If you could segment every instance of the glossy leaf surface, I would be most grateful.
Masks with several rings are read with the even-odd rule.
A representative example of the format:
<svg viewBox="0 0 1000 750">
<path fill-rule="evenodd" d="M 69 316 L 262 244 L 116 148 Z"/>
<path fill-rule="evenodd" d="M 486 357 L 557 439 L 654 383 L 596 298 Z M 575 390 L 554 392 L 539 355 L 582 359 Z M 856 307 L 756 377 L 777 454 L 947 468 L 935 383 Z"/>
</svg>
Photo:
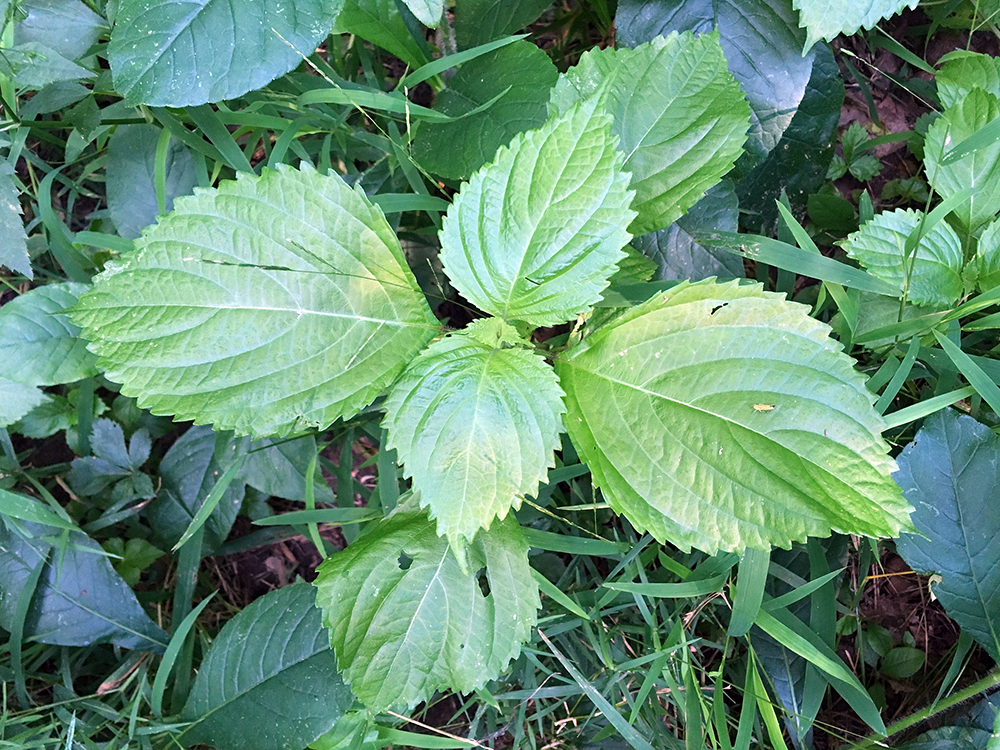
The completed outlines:
<svg viewBox="0 0 1000 750">
<path fill-rule="evenodd" d="M 807 309 L 754 287 L 733 283 L 682 284 L 631 310 L 563 355 L 557 365 L 568 411 L 564 420 L 570 436 L 609 503 L 639 528 L 682 547 L 694 546 L 709 552 L 781 545 L 834 531 L 890 536 L 909 526 L 908 509 L 889 475 L 894 465 L 880 436 L 882 421 L 871 407 L 873 398 L 849 360 L 829 337 L 829 327 L 809 317 Z"/>
<path fill-rule="evenodd" d="M 73 319 L 85 327 L 106 374 L 149 410 L 258 436 L 283 435 L 352 415 L 378 395 L 437 331 L 437 325 L 382 213 L 357 189 L 349 189 L 339 177 L 285 168 L 259 177 L 246 176 L 177 201 L 177 209 L 142 237 L 123 265 L 102 275 L 74 309 Z"/>
<path fill-rule="evenodd" d="M 527 545 L 513 517 L 493 524 L 489 530 L 480 532 L 467 551 L 469 571 L 464 573 L 445 539 L 437 536 L 433 522 L 411 504 L 370 529 L 346 549 L 327 559 L 317 571 L 317 604 L 322 610 L 341 669 L 355 694 L 376 713 L 392 706 L 411 707 L 443 687 L 467 693 L 499 675 L 517 654 L 532 629 L 540 602 L 527 560 Z"/>
</svg>

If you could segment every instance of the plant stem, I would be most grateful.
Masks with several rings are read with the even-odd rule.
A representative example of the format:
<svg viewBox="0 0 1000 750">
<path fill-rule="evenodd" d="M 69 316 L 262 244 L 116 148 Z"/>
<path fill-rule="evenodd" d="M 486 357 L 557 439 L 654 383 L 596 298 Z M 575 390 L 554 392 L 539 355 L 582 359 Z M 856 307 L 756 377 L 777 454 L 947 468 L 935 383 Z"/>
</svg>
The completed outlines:
<svg viewBox="0 0 1000 750">
<path fill-rule="evenodd" d="M 885 735 L 874 735 L 849 746 L 846 750 L 865 750 L 874 746 L 887 747 L 882 741 L 901 731 L 925 720 L 981 693 L 1000 685 L 1000 668 L 975 683 L 938 702 L 932 704 L 888 726 Z"/>
</svg>

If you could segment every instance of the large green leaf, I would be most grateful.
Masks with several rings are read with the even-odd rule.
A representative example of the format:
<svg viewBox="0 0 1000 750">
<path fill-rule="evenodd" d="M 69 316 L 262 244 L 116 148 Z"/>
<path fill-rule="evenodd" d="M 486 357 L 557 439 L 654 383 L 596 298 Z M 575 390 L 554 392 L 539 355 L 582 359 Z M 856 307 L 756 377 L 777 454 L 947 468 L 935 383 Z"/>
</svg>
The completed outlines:
<svg viewBox="0 0 1000 750">
<path fill-rule="evenodd" d="M 618 148 L 625 156 L 623 168 L 632 174 L 630 187 L 637 192 L 631 206 L 638 214 L 628 229 L 639 235 L 666 228 L 700 199 L 704 192 L 729 171 L 743 150 L 750 113 L 746 101 L 729 71 L 716 33 L 696 38 L 692 33 L 671 34 L 635 48 L 592 50 L 584 54 L 579 64 L 562 76 L 552 92 L 550 108 L 561 114 L 576 102 L 597 94 L 615 121 L 611 131 L 620 137 Z"/>
<path fill-rule="evenodd" d="M 47 45 L 36 42 L 26 42 L 14 47 L 6 48 L 0 58 L 0 73 L 12 79 L 17 86 L 27 89 L 38 90 L 56 82 L 81 80 L 95 77 L 91 71 L 69 60 Z"/>
<path fill-rule="evenodd" d="M 535 45 L 525 41 L 519 41 L 481 56 L 463 65 L 436 99 L 434 109 L 452 117 L 462 117 L 449 123 L 422 123 L 414 144 L 414 156 L 427 170 L 449 178 L 466 178 L 494 157 L 498 148 L 508 144 L 516 133 L 542 126 L 546 119 L 549 90 L 557 81 L 558 71 L 547 55 Z M 476 108 L 489 102 L 499 95 L 503 95 L 487 109 L 467 117 L 462 116 Z"/>
<path fill-rule="evenodd" d="M 454 9 L 454 26 L 456 43 L 459 49 L 468 49 L 518 31 L 526 27 L 538 18 L 551 4 L 550 0 L 461 0 Z"/>
<path fill-rule="evenodd" d="M 122 384 L 122 391 L 153 412 L 261 436 L 282 435 L 312 426 L 325 427 L 339 417 L 352 415 L 378 395 L 439 329 L 404 259 L 399 243 L 380 210 L 358 189 L 349 189 L 340 177 L 284 167 L 258 177 L 243 175 L 236 181 L 177 200 L 176 209 L 142 237 L 122 265 L 102 274 L 71 312 L 74 320 L 83 326 L 109 378 Z"/>
<path fill-rule="evenodd" d="M 15 423 L 34 409 L 50 400 L 39 388 L 32 385 L 19 382 L 0 377 L 0 427 L 6 427 Z"/>
<path fill-rule="evenodd" d="M 943 156 L 951 149 L 1000 116 L 1000 98 L 982 89 L 974 88 L 954 106 L 947 109 L 930 127 L 926 135 L 924 167 L 931 186 L 944 200 L 963 189 L 974 188 L 979 190 L 953 212 L 970 232 L 994 217 L 1000 204 L 1000 141 L 993 143 L 950 163 L 942 163 Z"/>
<path fill-rule="evenodd" d="M 905 248 L 908 236 L 920 225 L 923 213 L 910 209 L 898 209 L 892 212 L 882 212 L 841 243 L 848 254 L 857 260 L 874 275 L 896 286 L 901 290 L 908 289 L 908 299 L 917 305 L 942 306 L 954 303 L 961 295 L 963 290 L 961 273 L 964 259 L 960 238 L 945 221 L 938 222 L 921 236 L 910 259 L 906 259 Z"/>
<path fill-rule="evenodd" d="M 242 0 L 237 4 L 222 0 L 121 0 L 107 53 L 116 89 L 132 104 L 181 107 L 230 99 L 259 88 L 297 66 L 329 32 L 343 0 Z"/>
<path fill-rule="evenodd" d="M 445 0 L 402 0 L 406 6 L 418 21 L 431 28 L 436 28 L 440 21 L 444 10 Z"/>
<path fill-rule="evenodd" d="M 894 465 L 880 436 L 883 422 L 871 407 L 873 398 L 850 360 L 828 336 L 830 328 L 808 316 L 808 309 L 760 289 L 735 282 L 682 284 L 638 306 L 561 356 L 558 368 L 569 412 L 563 422 L 609 503 L 639 528 L 682 547 L 696 546 L 708 552 L 780 545 L 837 531 L 888 537 L 909 526 L 907 506 L 889 475 Z"/>
<path fill-rule="evenodd" d="M 14 169 L 6 160 L 0 160 L 0 265 L 33 279 L 33 273 L 27 250 L 27 242 L 19 199 L 19 194 L 14 182 Z"/>
<path fill-rule="evenodd" d="M 112 643 L 124 648 L 162 651 L 169 637 L 149 619 L 127 585 L 114 570 L 98 544 L 81 532 L 68 532 L 65 551 L 53 547 L 50 527 L 28 522 L 17 522 L 26 533 L 18 533 L 10 520 L 4 520 L 5 528 L 0 527 L 0 626 L 9 630 L 15 618 L 20 596 L 32 572 L 41 564 L 44 568 L 33 595 L 24 626 L 25 637 L 44 643 L 71 646 L 83 646 L 98 643 Z"/>
<path fill-rule="evenodd" d="M 965 97 L 972 88 L 980 88 L 996 96 L 1000 96 L 1000 60 L 992 56 L 965 50 L 956 50 L 943 56 L 937 63 L 941 66 L 935 77 L 938 95 L 944 108 L 949 108 L 954 106 Z"/>
<path fill-rule="evenodd" d="M 138 238 L 144 228 L 154 223 L 159 213 L 154 179 L 157 144 L 162 131 L 154 125 L 119 125 L 109 141 L 106 186 L 108 209 L 112 221 L 121 237 Z M 175 197 L 190 194 L 196 183 L 194 160 L 188 150 L 176 141 L 171 141 L 167 151 L 165 165 L 165 202 L 167 211 L 171 210 Z"/>
<path fill-rule="evenodd" d="M 478 171 L 456 196 L 447 214 L 441 234 L 441 257 L 449 279 L 465 298 L 483 310 L 510 321 L 517 320 L 540 326 L 565 322 L 597 301 L 623 255 L 621 248 L 631 239 L 626 229 L 635 214 L 628 207 L 634 194 L 628 189 L 629 175 L 621 171 L 622 155 L 616 151 L 610 117 L 599 110 L 596 98 L 576 105 L 561 116 L 551 118 L 541 129 L 516 136 L 509 147 L 501 149 L 495 161 Z"/>
<path fill-rule="evenodd" d="M 204 744 L 219 747 L 252 747 L 256 750 L 279 750 L 303 748 L 328 731 L 353 703 L 353 696 L 338 673 L 337 663 L 321 621 L 321 611 L 314 606 L 315 588 L 304 584 L 296 584 L 272 592 L 254 601 L 227 623 L 212 644 L 200 668 L 180 718 L 191 723 L 177 740 L 183 745 Z"/>
<path fill-rule="evenodd" d="M 239 475 L 240 480 L 269 495 L 304 502 L 306 494 L 306 472 L 310 462 L 317 454 L 316 438 L 310 434 L 293 440 L 281 440 L 265 439 L 247 446 L 247 456 Z M 313 479 L 314 501 L 332 503 L 335 499 L 330 488 L 323 479 L 320 471 L 316 468 Z"/>
<path fill-rule="evenodd" d="M 342 8 L 336 18 L 335 33 L 350 33 L 381 47 L 400 59 L 415 70 L 428 62 L 428 57 L 421 45 L 417 43 L 397 5 L 396 0 L 342 0 Z"/>
<path fill-rule="evenodd" d="M 975 257 L 972 263 L 976 273 L 976 282 L 979 289 L 985 292 L 1000 286 L 1000 219 L 988 224 L 978 239 Z"/>
<path fill-rule="evenodd" d="M 943 579 L 933 589 L 949 616 L 978 641 L 995 660 L 1000 660 L 1000 504 L 996 501 L 1000 486 L 1000 438 L 990 429 L 970 417 L 946 409 L 932 415 L 899 457 L 899 471 L 894 475 L 906 497 L 915 507 L 913 522 L 921 536 L 906 534 L 897 539 L 897 551 L 911 567 L 919 572 L 939 574 Z"/>
<path fill-rule="evenodd" d="M 35 42 L 42 43 L 54 49 L 67 59 L 72 61 L 79 60 L 99 39 L 100 35 L 108 29 L 108 23 L 79 0 L 25 0 L 19 4 L 19 10 L 25 16 L 14 24 L 14 43 Z"/>
<path fill-rule="evenodd" d="M 519 508 L 524 495 L 534 495 L 550 467 L 554 466 L 554 449 L 558 447 L 564 409 L 555 373 L 543 358 L 522 347 L 515 331 L 496 317 L 475 321 L 471 326 L 432 345 L 417 358 L 394 387 L 385 404 L 390 448 L 396 448 L 421 502 L 437 520 L 437 530 L 456 548 L 471 540 L 480 528 L 488 528 L 495 517 L 503 519 L 511 508 Z"/>
<path fill-rule="evenodd" d="M 793 5 L 800 14 L 800 25 L 807 29 L 808 34 L 804 50 L 808 50 L 813 44 L 822 39 L 831 41 L 840 34 L 852 35 L 861 28 L 869 29 L 882 20 L 898 13 L 907 7 L 914 10 L 920 0 L 866 0 L 860 3 L 855 0 L 793 0 Z"/>
<path fill-rule="evenodd" d="M 467 693 L 499 675 L 529 636 L 540 602 L 527 559 L 527 546 L 517 522 L 510 517 L 479 533 L 467 552 L 470 571 L 464 573 L 452 551 L 423 513 L 410 504 L 367 531 L 345 550 L 327 559 L 318 570 L 316 597 L 341 667 L 355 694 L 372 710 L 377 712 L 395 705 L 411 707 L 443 687 Z"/>
<path fill-rule="evenodd" d="M 84 284 L 60 283 L 35 288 L 12 300 L 0 308 L 0 376 L 32 385 L 53 385 L 73 382 L 97 373 L 95 357 L 86 350 L 86 342 L 80 337 L 80 331 L 63 312 L 73 305 L 86 288 Z"/>
<path fill-rule="evenodd" d="M 670 32 L 687 30 L 705 35 L 717 29 L 729 68 L 745 94 L 751 110 L 751 124 L 744 156 L 737 162 L 734 180 L 742 177 L 776 147 L 792 120 L 805 95 L 815 61 L 815 52 L 801 55 L 806 33 L 797 26 L 797 16 L 789 0 L 658 0 L 620 0 L 616 17 L 617 39 L 620 44 L 633 46 Z"/>
</svg>

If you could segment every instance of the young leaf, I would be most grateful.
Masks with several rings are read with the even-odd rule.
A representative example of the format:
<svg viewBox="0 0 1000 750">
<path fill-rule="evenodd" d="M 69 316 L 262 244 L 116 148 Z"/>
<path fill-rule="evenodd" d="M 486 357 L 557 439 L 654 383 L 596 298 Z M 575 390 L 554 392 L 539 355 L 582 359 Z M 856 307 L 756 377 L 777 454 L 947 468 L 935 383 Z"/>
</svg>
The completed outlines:
<svg viewBox="0 0 1000 750">
<path fill-rule="evenodd" d="M 85 329 L 107 375 L 150 411 L 261 436 L 283 435 L 312 426 L 327 426 L 339 417 L 352 415 L 377 396 L 437 332 L 438 326 L 405 261 L 399 243 L 382 214 L 358 189 L 351 190 L 340 177 L 283 168 L 255 177 L 249 175 L 178 200 L 174 211 L 143 236 L 123 265 L 104 273 L 70 313 Z"/>
<path fill-rule="evenodd" d="M 910 258 L 905 258 L 905 248 L 908 236 L 919 227 L 923 216 L 921 211 L 898 209 L 892 212 L 882 212 L 841 243 L 848 255 L 857 260 L 874 275 L 896 286 L 901 290 L 906 289 L 909 277 L 907 298 L 916 305 L 943 306 L 953 304 L 962 294 L 962 279 L 963 253 L 959 237 L 945 221 L 939 221 L 921 236 Z"/>
<path fill-rule="evenodd" d="M 332 728 L 353 702 L 353 696 L 338 674 L 337 663 L 321 621 L 321 612 L 314 605 L 315 589 L 302 583 L 275 590 L 250 604 L 227 623 L 213 642 L 200 668 L 180 718 L 191 723 L 178 739 L 182 745 L 205 744 L 217 747 L 238 747 L 252 737 L 256 750 L 279 750 L 304 747 Z"/>
<path fill-rule="evenodd" d="M 611 118 L 599 110 L 596 99 L 576 105 L 561 116 L 552 118 L 540 129 L 516 136 L 509 146 L 501 149 L 495 161 L 480 170 L 463 186 L 446 215 L 441 235 L 441 257 L 450 281 L 473 305 L 508 321 L 523 321 L 538 327 L 567 321 L 597 301 L 631 237 L 625 229 L 635 214 L 628 207 L 633 194 L 628 188 L 629 176 L 621 171 L 622 155 L 615 150 L 615 138 L 610 134 Z"/>
<path fill-rule="evenodd" d="M 14 170 L 6 161 L 0 161 L 0 264 L 33 280 L 33 273 L 27 251 L 27 242 L 19 199 L 18 191 L 13 180 Z"/>
<path fill-rule="evenodd" d="M 807 29 L 808 34 L 804 49 L 807 50 L 822 39 L 831 41 L 840 34 L 852 35 L 861 28 L 869 29 L 882 20 L 900 12 L 906 7 L 915 9 L 919 0 L 872 0 L 861 5 L 853 0 L 793 0 L 793 7 L 800 12 L 800 26 Z"/>
<path fill-rule="evenodd" d="M 905 534 L 896 541 L 899 553 L 916 571 L 941 574 L 942 580 L 934 590 L 948 614 L 996 659 L 1000 659 L 1000 508 L 996 500 L 1000 479 L 1000 439 L 989 428 L 970 417 L 945 409 L 929 417 L 914 439 L 899 456 L 899 471 L 894 475 L 906 497 L 916 507 L 912 520 L 921 536 Z"/>
<path fill-rule="evenodd" d="M 0 376 L 33 385 L 53 385 L 73 382 L 97 374 L 96 359 L 86 348 L 86 341 L 79 337 L 80 331 L 63 312 L 73 305 L 86 288 L 83 284 L 69 283 L 57 283 L 35 288 L 11 300 L 0 308 Z"/>
<path fill-rule="evenodd" d="M 235 98 L 260 87 L 297 66 L 328 33 L 344 1 L 340 0 L 284 0 L 280 4 L 264 0 L 241 0 L 238 6 L 223 0 L 121 0 L 107 53 L 116 89 L 129 103 L 153 106 L 184 107 Z"/>
<path fill-rule="evenodd" d="M 433 523 L 411 503 L 371 528 L 345 550 L 329 558 L 318 568 L 317 597 L 339 663 L 354 693 L 375 713 L 395 705 L 411 707 L 443 687 L 469 693 L 500 674 L 530 635 L 540 601 L 527 559 L 527 546 L 517 522 L 510 517 L 479 533 L 467 550 L 470 572 L 463 572 L 445 540 L 437 536 Z"/>
<path fill-rule="evenodd" d="M 696 546 L 708 552 L 780 545 L 836 531 L 890 536 L 909 526 L 908 509 L 889 475 L 894 465 L 880 436 L 882 425 L 862 378 L 828 335 L 829 327 L 809 317 L 807 309 L 753 286 L 707 282 L 680 285 L 637 307 L 563 355 L 557 366 L 569 411 L 563 422 L 608 502 L 640 529 L 682 547 Z"/>
<path fill-rule="evenodd" d="M 1000 97 L 1000 60 L 991 56 L 965 50 L 956 50 L 943 56 L 937 63 L 941 66 L 935 77 L 938 95 L 944 108 L 951 108 L 964 98 L 973 88 L 979 88 Z"/>
<path fill-rule="evenodd" d="M 963 189 L 974 188 L 979 190 L 954 212 L 966 229 L 972 231 L 993 218 L 1000 203 L 1000 142 L 993 143 L 950 163 L 942 163 L 946 153 L 1000 116 L 1000 98 L 981 89 L 974 88 L 954 106 L 949 108 L 930 126 L 925 139 L 925 171 L 932 187 L 945 199 Z"/>
<path fill-rule="evenodd" d="M 518 509 L 524 496 L 536 493 L 549 468 L 554 466 L 554 449 L 558 447 L 564 409 L 555 373 L 544 359 L 521 346 L 516 331 L 497 318 L 475 320 L 471 326 L 432 345 L 418 357 L 394 387 L 385 405 L 390 448 L 396 448 L 422 504 L 437 521 L 437 534 L 446 536 L 453 547 L 469 542 L 480 528 L 488 528 L 495 517 L 503 519 L 511 508 Z"/>
<path fill-rule="evenodd" d="M 638 235 L 663 229 L 675 221 L 732 167 L 746 140 L 750 111 L 742 92 L 729 72 L 717 32 L 698 37 L 688 32 L 659 38 L 635 48 L 593 50 L 584 54 L 578 65 L 561 77 L 552 92 L 549 109 L 562 114 L 576 102 L 596 95 L 615 120 L 611 131 L 619 137 L 618 149 L 625 155 L 623 169 L 631 173 L 630 188 L 636 191 L 631 206 L 638 214 L 628 229 Z"/>
</svg>

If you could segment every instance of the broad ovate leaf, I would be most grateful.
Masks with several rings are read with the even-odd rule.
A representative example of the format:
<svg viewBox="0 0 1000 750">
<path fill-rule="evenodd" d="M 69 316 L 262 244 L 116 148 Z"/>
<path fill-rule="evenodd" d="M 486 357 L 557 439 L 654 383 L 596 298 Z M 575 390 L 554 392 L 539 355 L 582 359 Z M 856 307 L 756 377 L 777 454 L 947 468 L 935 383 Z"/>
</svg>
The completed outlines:
<svg viewBox="0 0 1000 750">
<path fill-rule="evenodd" d="M 568 411 L 564 420 L 571 438 L 611 506 L 659 540 L 712 552 L 781 546 L 835 531 L 890 537 L 909 527 L 908 508 L 890 475 L 895 466 L 880 435 L 883 426 L 862 378 L 829 335 L 829 327 L 809 317 L 807 308 L 752 286 L 706 282 L 680 285 L 633 309 L 562 355 L 557 365 Z"/>
<path fill-rule="evenodd" d="M 800 15 L 800 26 L 806 28 L 808 35 L 804 50 L 807 50 L 820 40 L 831 41 L 840 34 L 852 35 L 861 28 L 869 29 L 882 20 L 900 12 L 905 8 L 915 9 L 919 0 L 864 0 L 860 3 L 856 0 L 793 0 L 793 5 Z"/>
<path fill-rule="evenodd" d="M 542 128 L 516 136 L 508 147 L 502 148 L 494 161 L 475 174 L 460 190 L 446 215 L 440 236 L 442 261 L 451 283 L 471 302 L 484 311 L 509 321 L 522 321 L 539 327 L 569 320 L 597 301 L 623 255 L 622 248 L 632 236 L 625 230 L 635 215 L 629 208 L 633 193 L 628 189 L 629 175 L 621 170 L 623 156 L 615 149 L 616 139 L 611 133 L 612 118 L 602 112 L 595 98 L 575 105 L 562 115 L 550 118 Z"/>
<path fill-rule="evenodd" d="M 923 213 L 910 209 L 898 209 L 892 212 L 882 212 L 841 243 L 848 255 L 857 260 L 875 276 L 907 291 L 907 298 L 915 304 L 929 306 L 944 306 L 954 303 L 963 293 L 962 278 L 963 254 L 960 238 L 946 222 L 940 221 L 922 233 L 909 259 L 905 252 L 907 240 L 911 233 L 920 230 Z"/>
<path fill-rule="evenodd" d="M 953 212 L 967 231 L 973 231 L 994 217 L 1000 205 L 1000 142 L 994 142 L 950 163 L 942 163 L 943 157 L 952 149 L 1000 116 L 1000 98 L 980 88 L 973 88 L 958 102 L 944 111 L 928 130 L 925 141 L 924 168 L 931 186 L 944 200 L 964 189 L 973 188 L 977 191 Z"/>
<path fill-rule="evenodd" d="M 122 384 L 122 391 L 156 414 L 169 414 L 256 436 L 281 435 L 315 426 L 325 427 L 339 417 L 353 415 L 387 387 L 439 329 L 381 211 L 371 204 L 360 189 L 350 189 L 339 176 L 284 168 L 257 176 L 248 175 L 176 201 L 176 209 L 143 236 L 121 266 L 104 273 L 73 309 L 72 318 L 83 327 L 109 378 Z"/>
<path fill-rule="evenodd" d="M 107 53 L 116 90 L 130 103 L 154 106 L 184 107 L 235 98 L 263 86 L 297 66 L 328 33 L 344 0 L 240 0 L 239 4 L 221 0 L 121 0 Z"/>
<path fill-rule="evenodd" d="M 584 54 L 579 63 L 560 79 L 551 95 L 550 108 L 560 114 L 581 99 L 598 96 L 615 121 L 611 131 L 619 137 L 618 148 L 626 157 L 622 168 L 631 173 L 631 187 L 636 193 L 631 206 L 638 214 L 628 229 L 635 234 L 651 233 L 672 224 L 730 169 L 741 153 L 749 124 L 750 108 L 729 70 L 717 33 L 697 37 L 687 32 L 656 38 L 635 48 L 592 50 Z"/>
<path fill-rule="evenodd" d="M 472 539 L 480 528 L 489 528 L 494 518 L 503 519 L 511 508 L 518 509 L 524 496 L 534 494 L 554 462 L 553 450 L 558 447 L 564 409 L 556 375 L 544 359 L 521 345 L 515 330 L 497 318 L 486 318 L 430 346 L 415 360 L 392 390 L 385 405 L 390 448 L 395 448 L 419 495 L 420 502 L 437 521 L 437 531 L 457 547 Z"/>
<path fill-rule="evenodd" d="M 1000 60 L 992 56 L 965 50 L 956 50 L 943 56 L 937 63 L 941 66 L 935 77 L 938 95 L 944 108 L 953 107 L 974 88 L 979 88 L 1000 97 Z"/>
<path fill-rule="evenodd" d="M 467 551 L 469 570 L 465 573 L 445 540 L 437 535 L 434 524 L 412 503 L 407 503 L 391 516 L 372 527 L 346 549 L 328 558 L 318 569 L 316 603 L 322 610 L 340 666 L 354 693 L 375 713 L 394 706 L 411 707 L 444 687 L 467 693 L 500 675 L 530 635 L 540 603 L 527 558 L 527 545 L 517 521 L 510 517 L 479 533 Z"/>
<path fill-rule="evenodd" d="M 1000 487 L 1000 438 L 989 428 L 970 417 L 946 409 L 929 417 L 914 439 L 899 456 L 899 470 L 895 477 L 906 497 L 915 507 L 913 522 L 919 534 L 905 534 L 897 542 L 898 552 L 913 569 L 923 573 L 938 573 L 943 580 L 933 588 L 949 616 L 978 641 L 994 659 L 1000 659 L 1000 505 L 996 502 Z"/>
</svg>

